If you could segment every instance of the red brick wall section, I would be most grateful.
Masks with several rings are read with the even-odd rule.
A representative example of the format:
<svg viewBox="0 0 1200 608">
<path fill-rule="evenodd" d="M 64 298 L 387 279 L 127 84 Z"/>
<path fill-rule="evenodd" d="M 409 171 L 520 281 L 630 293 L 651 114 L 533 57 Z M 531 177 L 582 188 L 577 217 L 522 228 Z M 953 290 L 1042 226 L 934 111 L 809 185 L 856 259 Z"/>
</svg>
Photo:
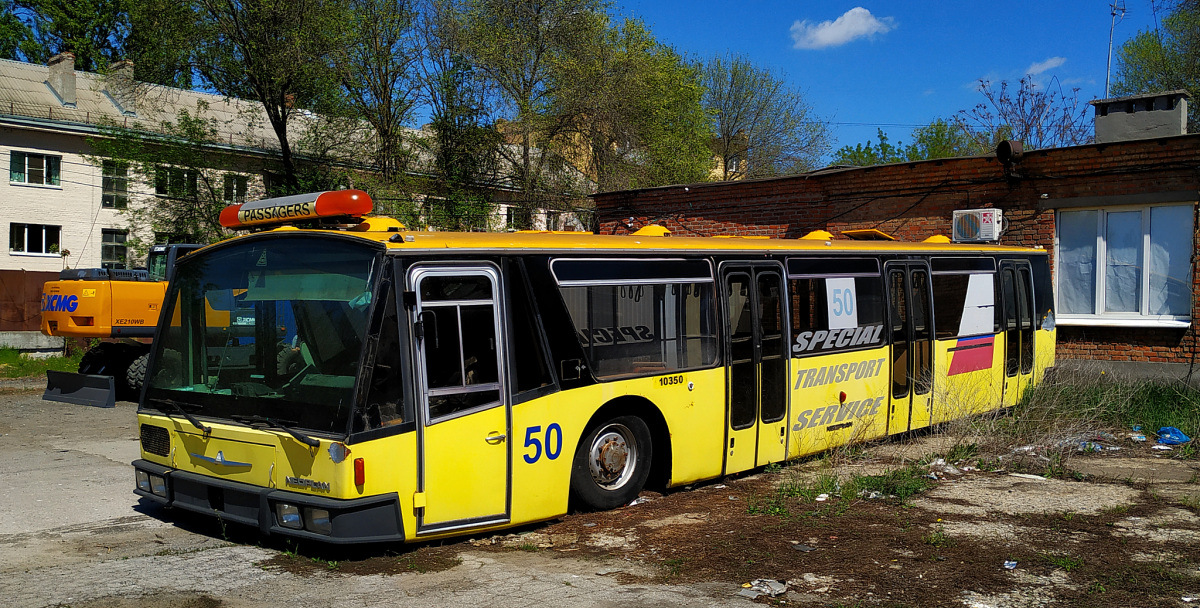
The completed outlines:
<svg viewBox="0 0 1200 608">
<path fill-rule="evenodd" d="M 598 194 L 594 196 L 601 234 L 624 234 L 654 222 L 681 236 L 755 235 L 795 239 L 817 228 L 837 234 L 846 229 L 875 228 L 904 240 L 918 241 L 935 234 L 949 235 L 953 209 L 1001 207 L 1009 224 L 1001 244 L 1043 247 L 1053 253 L 1055 232 L 1053 202 L 1062 198 L 1133 195 L 1151 192 L 1200 191 L 1200 134 L 1073 147 L 1027 152 L 1019 163 L 1008 170 L 991 155 L 847 169 L 834 169 L 795 176 L 738 182 L 719 182 Z M 1185 330 L 1133 328 L 1059 327 L 1058 357 L 1131 361 L 1194 362 L 1199 346 L 1194 326 Z M 1193 319 L 1200 321 L 1200 259 L 1193 255 Z"/>
</svg>

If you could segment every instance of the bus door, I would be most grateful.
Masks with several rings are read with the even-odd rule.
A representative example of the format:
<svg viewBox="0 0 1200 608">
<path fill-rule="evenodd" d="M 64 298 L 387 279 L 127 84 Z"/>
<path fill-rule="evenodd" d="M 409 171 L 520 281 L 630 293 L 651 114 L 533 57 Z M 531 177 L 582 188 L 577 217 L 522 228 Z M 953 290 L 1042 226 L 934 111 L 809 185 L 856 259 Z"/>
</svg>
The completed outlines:
<svg viewBox="0 0 1200 608">
<path fill-rule="evenodd" d="M 408 286 L 415 297 L 412 318 L 418 376 L 420 380 L 418 490 L 413 502 L 418 511 L 417 534 L 473 527 L 509 520 L 510 464 L 510 415 L 504 400 L 502 365 L 503 361 L 498 272 L 491 265 L 438 267 L 421 265 L 410 272 Z"/>
<path fill-rule="evenodd" d="M 1004 349 L 1004 364 L 1003 405 L 1007 407 L 1018 404 L 1025 389 L 1032 381 L 1034 366 L 1034 347 L 1033 292 L 1031 265 L 1025 260 L 1005 260 L 1000 262 L 1000 297 L 1002 304 L 1002 325 Z"/>
<path fill-rule="evenodd" d="M 892 337 L 891 354 L 891 388 L 887 434 L 894 434 L 929 425 L 932 418 L 933 363 L 934 329 L 932 321 L 930 276 L 927 262 L 921 261 L 887 262 L 885 269 L 887 280 L 889 319 Z"/>
<path fill-rule="evenodd" d="M 731 473 L 786 459 L 787 450 L 787 423 L 788 337 L 782 266 L 775 263 L 736 263 L 722 266 L 722 278 L 725 320 L 724 347 L 727 364 L 727 426 L 725 452 L 725 473 Z"/>
</svg>

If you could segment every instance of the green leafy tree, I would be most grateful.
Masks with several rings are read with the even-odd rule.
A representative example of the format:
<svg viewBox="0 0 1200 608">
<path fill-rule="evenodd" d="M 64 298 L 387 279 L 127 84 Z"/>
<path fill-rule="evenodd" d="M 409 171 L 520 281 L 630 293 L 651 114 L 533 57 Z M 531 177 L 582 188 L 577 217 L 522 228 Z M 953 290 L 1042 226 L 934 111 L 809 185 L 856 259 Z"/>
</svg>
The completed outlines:
<svg viewBox="0 0 1200 608">
<path fill-rule="evenodd" d="M 55 54 L 69 52 L 74 54 L 76 69 L 87 71 L 100 71 L 111 63 L 124 58 L 123 41 L 129 30 L 129 19 L 121 0 L 13 0 L 4 22 L 11 22 L 14 17 L 24 25 L 24 29 L 14 26 L 17 34 L 28 36 L 23 43 L 19 37 L 15 46 L 20 52 L 20 58 L 28 62 L 42 63 Z M 13 43 L 7 42 L 0 45 L 5 46 Z"/>
<path fill-rule="evenodd" d="M 259 102 L 278 141 L 283 172 L 283 192 L 294 192 L 301 188 L 290 129 L 293 118 L 306 110 L 322 111 L 324 103 L 335 108 L 332 95 L 338 88 L 331 57 L 344 45 L 350 16 L 345 3 L 334 0 L 190 0 L 184 4 L 186 12 L 159 23 L 159 31 L 176 23 L 185 29 L 190 39 L 188 62 L 204 86 L 222 95 Z M 173 14 L 177 0 L 146 0 L 150 5 L 145 10 Z"/>
<path fill-rule="evenodd" d="M 1171 4 L 1172 8 L 1156 30 L 1141 32 L 1124 43 L 1117 53 L 1117 66 L 1113 88 L 1115 95 L 1158 92 L 1181 89 L 1187 90 L 1191 96 L 1188 111 L 1188 132 L 1200 132 L 1200 0 L 1184 0 Z"/>
<path fill-rule="evenodd" d="M 834 153 L 832 164 L 837 165 L 864 166 L 870 166 L 890 163 L 901 162 L 908 160 L 899 144 L 895 145 L 890 143 L 887 134 L 881 129 L 877 129 L 877 135 L 879 140 L 878 144 L 874 144 L 869 140 L 864 144 L 857 144 L 853 147 L 844 146 Z"/>
<path fill-rule="evenodd" d="M 187 61 L 187 52 L 191 46 L 193 28 L 189 21 L 191 16 L 186 3 L 120 0 L 5 0 L 0 6 L 0 57 L 42 64 L 55 54 L 68 51 L 75 55 L 76 70 L 103 72 L 112 62 L 127 59 L 135 63 L 135 80 L 184 88 L 191 86 L 191 69 Z"/>
<path fill-rule="evenodd" d="M 46 56 L 45 51 L 34 37 L 33 30 L 22 20 L 17 11 L 17 6 L 13 0 L 3 0 L 0 4 L 0 59 L 34 61 Z"/>
<path fill-rule="evenodd" d="M 123 41 L 124 58 L 134 62 L 134 78 L 138 81 L 185 89 L 192 89 L 194 72 L 192 62 L 192 53 L 197 33 L 196 15 L 188 2 L 148 0 L 125 0 L 130 27 Z"/>
<path fill-rule="evenodd" d="M 560 77 L 564 65 L 584 59 L 584 54 L 605 24 L 604 5 L 597 0 L 463 0 L 459 11 L 453 39 L 458 49 L 484 77 L 493 92 L 497 115 L 508 118 L 500 130 L 511 145 L 500 147 L 507 175 L 518 193 L 516 220 L 525 227 L 530 226 L 535 208 L 555 208 L 579 194 L 572 188 L 579 185 L 566 161 L 553 147 L 571 121 L 553 101 L 556 89 L 563 85 Z"/>
<path fill-rule="evenodd" d="M 713 116 L 716 138 L 713 144 L 713 154 L 720 160 L 723 171 L 722 180 L 737 177 L 757 177 L 796 173 L 814 168 L 830 146 L 830 133 L 825 123 L 805 101 L 798 90 L 788 85 L 782 76 L 754 66 L 747 58 L 741 56 L 713 57 L 701 67 L 705 89 L 704 105 Z"/>
<path fill-rule="evenodd" d="M 494 183 L 500 139 L 499 133 L 484 122 L 486 118 L 480 88 L 471 68 L 461 56 L 451 56 L 446 67 L 438 72 L 432 90 L 435 110 L 429 126 L 433 133 L 432 143 L 437 196 L 430 198 L 426 209 L 428 222 L 436 227 L 459 230 L 487 230 L 494 206 L 490 186 Z"/>
<path fill-rule="evenodd" d="M 912 133 L 912 143 L 904 148 L 905 160 L 912 161 L 968 156 L 988 153 L 990 149 L 982 146 L 965 125 L 958 121 L 939 118 L 925 126 L 915 129 Z"/>
<path fill-rule="evenodd" d="M 704 90 L 697 67 L 686 64 L 673 49 L 656 41 L 640 21 L 628 20 L 619 26 L 607 28 L 592 41 L 593 49 L 582 58 L 567 65 L 562 79 L 564 84 L 555 91 L 555 102 L 569 118 L 570 125 L 560 145 L 567 150 L 576 145 L 600 191 L 656 186 L 674 183 L 688 183 L 705 180 L 713 163 L 709 145 L 712 138 L 711 124 L 702 104 Z"/>
<path fill-rule="evenodd" d="M 230 233 L 219 224 L 219 212 L 228 204 L 224 198 L 224 167 L 237 166 L 237 161 L 219 150 L 221 125 L 214 119 L 206 117 L 207 105 L 202 102 L 193 110 L 180 110 L 173 120 L 165 120 L 153 125 L 110 125 L 101 127 L 100 134 L 87 140 L 94 153 L 88 159 L 95 164 L 115 163 L 126 170 L 129 177 L 129 202 L 122 212 L 130 222 L 130 247 L 143 256 L 156 235 L 165 234 L 195 242 L 210 243 L 226 237 Z"/>
<path fill-rule="evenodd" d="M 868 140 L 865 145 L 844 146 L 834 153 L 832 164 L 837 165 L 866 166 L 902 162 L 908 162 L 975 155 L 987 152 L 965 126 L 958 122 L 939 118 L 927 125 L 916 129 L 912 133 L 912 143 L 905 145 L 901 142 L 891 143 L 882 128 L 877 130 L 879 141 L 877 145 Z"/>
</svg>

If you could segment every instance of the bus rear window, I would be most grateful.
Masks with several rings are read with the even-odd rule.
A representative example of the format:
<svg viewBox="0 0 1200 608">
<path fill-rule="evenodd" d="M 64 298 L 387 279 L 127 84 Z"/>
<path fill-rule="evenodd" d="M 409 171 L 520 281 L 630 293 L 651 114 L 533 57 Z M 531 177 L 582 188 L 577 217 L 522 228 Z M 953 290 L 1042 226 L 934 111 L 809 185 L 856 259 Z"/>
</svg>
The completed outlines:
<svg viewBox="0 0 1200 608">
<path fill-rule="evenodd" d="M 655 374 L 713 366 L 718 354 L 714 292 L 714 284 L 710 282 L 693 283 L 560 286 L 560 290 L 572 318 L 576 335 L 590 362 L 594 375 L 598 378 Z"/>
</svg>

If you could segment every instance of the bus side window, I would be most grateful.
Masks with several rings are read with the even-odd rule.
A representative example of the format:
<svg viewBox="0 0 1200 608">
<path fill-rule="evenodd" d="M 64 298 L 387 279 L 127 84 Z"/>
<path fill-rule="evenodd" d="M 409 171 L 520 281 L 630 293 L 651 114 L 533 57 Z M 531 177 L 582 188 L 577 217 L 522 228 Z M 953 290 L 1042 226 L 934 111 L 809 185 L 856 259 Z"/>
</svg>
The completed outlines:
<svg viewBox="0 0 1200 608">
<path fill-rule="evenodd" d="M 791 278 L 788 283 L 791 304 L 792 334 L 792 357 L 879 346 L 883 343 L 884 310 L 882 282 L 880 276 L 828 276 Z M 832 319 L 830 315 L 840 315 Z"/>
<path fill-rule="evenodd" d="M 932 277 L 933 285 L 933 298 L 936 335 L 937 340 L 993 333 L 995 313 L 994 309 L 995 273 L 939 273 L 935 271 Z"/>
<path fill-rule="evenodd" d="M 541 329 L 537 323 L 536 308 L 529 291 L 524 269 L 514 264 L 509 276 L 511 326 L 513 330 L 511 359 L 514 363 L 516 392 L 520 393 L 550 385 L 553 381 L 548 364 Z"/>
<path fill-rule="evenodd" d="M 575 324 L 576 333 L 597 378 L 639 374 L 660 374 L 678 370 L 702 368 L 714 364 L 717 359 L 714 285 L 710 282 L 700 283 L 679 283 L 561 286 L 560 291 Z"/>
</svg>

